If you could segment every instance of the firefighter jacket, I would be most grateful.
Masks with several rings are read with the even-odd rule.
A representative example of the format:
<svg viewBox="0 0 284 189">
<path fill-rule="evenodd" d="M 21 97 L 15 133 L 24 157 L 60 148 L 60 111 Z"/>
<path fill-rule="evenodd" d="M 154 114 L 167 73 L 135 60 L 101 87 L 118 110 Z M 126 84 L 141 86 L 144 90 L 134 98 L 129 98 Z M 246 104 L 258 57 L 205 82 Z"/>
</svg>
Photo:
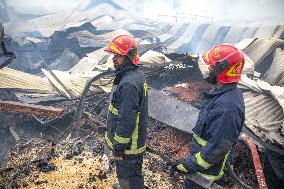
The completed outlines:
<svg viewBox="0 0 284 189">
<path fill-rule="evenodd" d="M 146 120 L 148 113 L 148 103 L 147 84 L 144 75 L 136 65 L 130 65 L 125 68 L 121 68 L 114 81 L 114 85 L 117 85 L 112 95 L 108 110 L 107 125 L 107 131 L 105 137 L 106 142 L 113 152 L 113 154 L 118 156 L 127 155 L 131 156 L 140 154 L 144 152 L 146 148 L 145 144 L 146 140 Z"/>
<path fill-rule="evenodd" d="M 196 172 L 209 180 L 215 181 L 221 178 L 224 173 L 225 162 L 232 148 L 234 148 L 237 142 L 245 120 L 245 113 L 244 102 L 242 94 L 236 83 L 231 84 L 226 84 L 220 88 L 212 90 L 208 93 L 204 93 L 203 103 L 195 126 L 193 129 L 194 136 L 191 145 L 191 156 L 178 160 L 178 164 L 177 167 L 180 171 L 192 173 Z"/>
</svg>

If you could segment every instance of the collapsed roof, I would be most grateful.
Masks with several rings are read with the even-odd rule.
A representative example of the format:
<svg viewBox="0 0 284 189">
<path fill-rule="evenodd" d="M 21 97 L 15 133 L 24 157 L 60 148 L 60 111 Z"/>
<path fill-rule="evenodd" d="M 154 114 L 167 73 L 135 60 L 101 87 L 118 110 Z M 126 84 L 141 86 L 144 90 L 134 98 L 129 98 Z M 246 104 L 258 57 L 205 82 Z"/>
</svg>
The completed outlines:
<svg viewBox="0 0 284 189">
<path fill-rule="evenodd" d="M 257 27 L 235 26 L 223 26 L 212 24 L 196 24 L 184 23 L 168 24 L 146 20 L 133 15 L 115 4 L 99 2 L 84 9 L 77 9 L 43 16 L 23 22 L 16 31 L 20 34 L 20 38 L 13 37 L 15 33 L 11 33 L 13 38 L 4 38 L 9 50 L 15 52 L 17 56 L 17 60 L 7 68 L 0 69 L 0 88 L 12 90 L 20 101 L 32 103 L 62 99 L 72 100 L 80 97 L 87 81 L 96 75 L 106 70 L 111 69 L 110 56 L 103 51 L 102 47 L 106 45 L 109 39 L 119 34 L 129 34 L 140 39 L 141 44 L 140 52 L 148 79 L 152 80 L 153 93 L 150 97 L 150 116 L 160 121 L 190 133 L 198 114 L 198 99 L 201 94 L 190 88 L 192 83 L 199 82 L 196 86 L 205 86 L 202 82 L 202 68 L 198 67 L 198 56 L 191 56 L 187 53 L 195 54 L 201 53 L 219 43 L 233 43 L 245 52 L 246 60 L 250 63 L 241 83 L 245 100 L 246 110 L 246 128 L 255 135 L 261 144 L 283 154 L 284 143 L 283 114 L 283 102 L 284 96 L 283 89 L 284 77 L 283 54 L 284 25 Z M 92 87 L 93 92 L 102 91 L 108 94 L 110 86 L 111 77 Z M 186 95 L 181 98 L 181 94 L 185 89 L 189 93 L 193 91 L 197 95 L 189 100 Z M 186 115 L 180 112 L 192 115 L 190 123 L 185 121 Z M 164 111 L 154 111 L 164 105 L 170 106 L 174 108 L 163 108 Z M 13 23 L 6 24 L 8 31 L 14 28 Z M 163 77 L 167 78 L 170 82 L 163 84 Z M 164 104 L 158 104 L 159 100 L 164 99 Z M 174 87 L 170 89 L 165 93 L 167 87 Z M 155 53 L 148 50 L 160 51 Z M 156 80 L 160 82 L 158 87 Z"/>
</svg>

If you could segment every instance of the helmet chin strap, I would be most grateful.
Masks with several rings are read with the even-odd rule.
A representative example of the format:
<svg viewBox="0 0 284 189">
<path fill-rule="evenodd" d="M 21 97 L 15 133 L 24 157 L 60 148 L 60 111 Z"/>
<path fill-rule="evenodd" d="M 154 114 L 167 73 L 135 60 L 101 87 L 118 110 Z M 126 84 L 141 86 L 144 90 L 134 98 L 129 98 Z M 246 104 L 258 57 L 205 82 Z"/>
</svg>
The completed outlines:
<svg viewBox="0 0 284 189">
<path fill-rule="evenodd" d="M 218 74 L 220 74 L 223 70 L 227 69 L 230 65 L 228 61 L 226 60 L 221 61 L 223 62 L 216 62 L 212 69 L 212 71 L 210 72 L 208 77 L 204 79 L 209 83 L 215 85 L 217 84 L 217 78 Z"/>
</svg>

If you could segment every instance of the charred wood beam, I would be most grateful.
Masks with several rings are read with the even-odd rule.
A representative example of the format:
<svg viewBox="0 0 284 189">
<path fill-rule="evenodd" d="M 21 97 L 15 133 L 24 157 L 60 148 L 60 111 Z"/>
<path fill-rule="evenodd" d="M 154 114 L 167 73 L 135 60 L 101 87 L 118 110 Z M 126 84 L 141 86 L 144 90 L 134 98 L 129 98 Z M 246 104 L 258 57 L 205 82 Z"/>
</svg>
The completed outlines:
<svg viewBox="0 0 284 189">
<path fill-rule="evenodd" d="M 9 101 L 1 101 L 0 99 L 0 111 L 15 112 L 30 114 L 37 115 L 43 115 L 51 117 L 60 117 L 63 112 L 63 109 L 59 108 L 49 107 L 40 105 L 28 104 L 19 102 Z"/>
</svg>

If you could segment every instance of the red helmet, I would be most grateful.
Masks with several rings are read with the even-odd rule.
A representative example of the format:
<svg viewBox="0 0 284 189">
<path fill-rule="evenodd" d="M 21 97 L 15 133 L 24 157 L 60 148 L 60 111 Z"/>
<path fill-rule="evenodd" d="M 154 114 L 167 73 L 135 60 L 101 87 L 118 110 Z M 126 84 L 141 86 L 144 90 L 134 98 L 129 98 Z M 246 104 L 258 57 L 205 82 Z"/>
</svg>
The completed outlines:
<svg viewBox="0 0 284 189">
<path fill-rule="evenodd" d="M 243 69 L 244 65 L 244 57 L 243 55 L 237 48 L 230 45 L 225 44 L 221 44 L 216 46 L 210 50 L 205 53 L 202 57 L 206 64 L 208 64 L 213 67 L 218 66 L 217 64 L 224 62 L 227 64 L 224 66 L 219 66 L 221 69 L 217 76 L 217 80 L 221 83 L 228 83 L 239 82 L 241 78 L 241 73 Z"/>
<path fill-rule="evenodd" d="M 115 37 L 110 43 L 104 50 L 109 52 L 124 56 L 128 56 L 132 63 L 136 65 L 136 64 L 140 63 L 139 62 L 138 45 L 136 40 L 131 37 L 127 35 L 122 35 Z"/>
</svg>

